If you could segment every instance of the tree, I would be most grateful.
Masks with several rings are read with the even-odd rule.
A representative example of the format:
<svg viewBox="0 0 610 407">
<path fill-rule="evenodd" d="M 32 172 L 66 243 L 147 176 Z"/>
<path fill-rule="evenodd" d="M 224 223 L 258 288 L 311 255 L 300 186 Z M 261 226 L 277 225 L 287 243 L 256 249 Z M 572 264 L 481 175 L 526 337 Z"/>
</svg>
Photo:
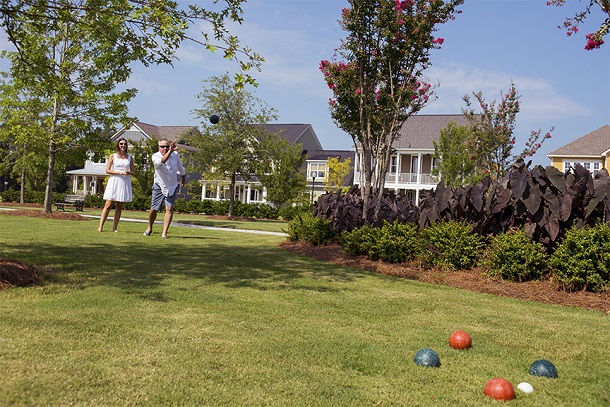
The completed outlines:
<svg viewBox="0 0 610 407">
<path fill-rule="evenodd" d="M 439 176 L 445 185 L 454 188 L 477 182 L 473 176 L 475 167 L 468 148 L 471 135 L 469 126 L 461 126 L 451 122 L 446 128 L 441 130 L 438 142 L 434 140 L 435 156 L 438 163 L 437 168 L 433 169 L 433 174 Z"/>
<path fill-rule="evenodd" d="M 264 136 L 264 125 L 277 117 L 275 109 L 269 107 L 245 89 L 239 90 L 234 87 L 230 77 L 226 74 L 220 77 L 215 76 L 203 81 L 204 89 L 197 97 L 204 107 L 193 111 L 196 117 L 202 119 L 203 129 L 187 135 L 185 141 L 198 150 L 189 154 L 192 161 L 191 170 L 204 174 L 215 180 L 229 180 L 229 192 L 230 200 L 228 216 L 233 217 L 235 183 L 238 175 L 247 181 L 256 173 L 257 160 L 262 159 L 256 155 L 259 142 Z M 211 114 L 217 114 L 221 120 L 215 125 L 210 124 L 208 120 Z"/>
<path fill-rule="evenodd" d="M 466 107 L 463 112 L 468 122 L 468 126 L 458 126 L 453 123 L 441 131 L 439 141 L 434 143 L 435 147 L 435 155 L 440 161 L 437 170 L 445 184 L 454 187 L 475 183 L 489 176 L 494 181 L 505 175 L 517 160 L 533 156 L 542 145 L 546 139 L 551 138 L 552 127 L 546 134 L 542 135 L 541 130 L 531 132 L 523 150 L 518 154 L 512 154 L 517 139 L 514 131 L 516 124 L 516 117 L 520 108 L 519 100 L 520 96 L 512 82 L 507 93 L 502 93 L 500 102 L 493 101 L 488 104 L 480 91 L 473 94 L 479 105 L 481 112 L 476 112 L 468 94 L 463 98 L 466 103 Z"/>
<path fill-rule="evenodd" d="M 96 127 L 110 128 L 118 122 L 124 123 L 133 120 L 127 117 L 127 102 L 136 95 L 135 89 L 116 92 L 117 85 L 125 82 L 131 72 L 130 64 L 136 60 L 146 65 L 153 63 L 171 63 L 181 42 L 189 38 L 185 32 L 196 19 L 211 22 L 216 40 L 226 40 L 225 58 L 235 58 L 239 49 L 237 39 L 230 36 L 224 27 L 225 18 L 240 22 L 240 0 L 229 1 L 225 9 L 213 13 L 195 5 L 180 10 L 177 2 L 166 0 L 150 2 L 108 0 L 103 2 L 89 1 L 60 1 L 23 3 L 11 0 L 1 0 L 0 8 L 4 18 L 1 23 L 16 51 L 3 53 L 11 63 L 8 79 L 19 91 L 15 98 L 15 104 L 36 104 L 39 120 L 37 124 L 44 132 L 48 158 L 44 210 L 51 213 L 55 165 L 58 152 L 67 155 L 73 145 L 82 145 Z M 249 62 L 241 62 L 240 67 L 245 70 L 255 65 L 261 59 L 254 53 Z M 252 79 L 239 74 L 236 78 L 241 86 Z M 214 50 L 213 44 L 205 43 L 209 49 Z"/>
<path fill-rule="evenodd" d="M 255 84 L 254 80 L 247 72 L 253 68 L 259 69 L 264 59 L 248 47 L 241 45 L 239 39 L 231 34 L 227 28 L 227 22 L 243 23 L 241 4 L 247 0 L 224 0 L 215 2 L 223 5 L 205 8 L 196 3 L 192 4 L 170 0 L 159 0 L 151 1 L 129 0 L 124 1 L 110 0 L 95 1 L 91 0 L 53 0 L 41 2 L 30 0 L 0 0 L 0 26 L 6 31 L 9 42 L 14 45 L 24 62 L 42 73 L 47 69 L 45 61 L 20 51 L 29 41 L 23 37 L 24 22 L 28 24 L 36 23 L 46 26 L 51 26 L 67 19 L 73 28 L 82 32 L 91 32 L 100 44 L 112 44 L 128 53 L 132 53 L 133 58 L 147 66 L 152 63 L 172 63 L 175 58 L 175 52 L 183 42 L 190 41 L 201 45 L 213 52 L 220 48 L 224 53 L 224 58 L 236 61 L 241 71 L 234 76 L 239 88 L 246 83 Z M 199 38 L 189 36 L 190 28 L 197 25 L 209 28 L 207 32 L 202 31 Z"/>
<path fill-rule="evenodd" d="M 324 182 L 325 186 L 325 190 L 329 192 L 337 192 L 341 190 L 345 185 L 345 179 L 351 171 L 351 158 L 348 158 L 342 162 L 340 161 L 338 157 L 330 157 L 327 162 L 328 166 L 328 170 L 327 177 Z"/>
<path fill-rule="evenodd" d="M 368 207 L 370 194 L 379 195 L 383 190 L 385 177 L 391 158 L 393 142 L 397 139 L 400 129 L 409 116 L 416 113 L 429 103 L 433 94 L 433 87 L 423 79 L 423 72 L 430 64 L 430 50 L 440 47 L 444 40 L 433 36 L 438 25 L 452 19 L 457 5 L 462 4 L 464 0 L 452 0 L 447 2 L 440 0 L 349 0 L 350 7 L 343 10 L 341 25 L 348 35 L 331 61 L 324 60 L 319 65 L 334 96 L 329 103 L 331 115 L 336 124 L 350 135 L 362 157 L 359 161 L 361 178 L 360 182 L 364 208 Z M 368 210 L 364 209 L 362 214 L 366 223 Z M 376 218 L 380 208 L 378 204 L 374 213 Z"/>
<path fill-rule="evenodd" d="M 589 0 L 589 1 L 584 10 L 576 13 L 574 17 L 567 17 L 562 26 L 557 26 L 566 30 L 567 37 L 579 32 L 579 25 L 592 13 L 592 9 L 596 3 L 607 16 L 600 26 L 597 32 L 587 34 L 586 37 L 587 43 L 584 48 L 587 50 L 599 49 L 604 43 L 603 37 L 607 35 L 610 30 L 610 0 Z M 546 4 L 560 7 L 565 5 L 566 0 L 548 0 Z"/>
<path fill-rule="evenodd" d="M 295 202 L 299 196 L 301 196 L 306 189 L 307 182 L 304 170 L 302 166 L 305 160 L 301 144 L 292 144 L 286 139 L 281 137 L 281 135 L 273 133 L 264 135 L 259 144 L 257 150 L 258 165 L 256 169 L 257 176 L 262 185 L 267 189 L 267 195 L 266 199 L 278 207 Z"/>
</svg>

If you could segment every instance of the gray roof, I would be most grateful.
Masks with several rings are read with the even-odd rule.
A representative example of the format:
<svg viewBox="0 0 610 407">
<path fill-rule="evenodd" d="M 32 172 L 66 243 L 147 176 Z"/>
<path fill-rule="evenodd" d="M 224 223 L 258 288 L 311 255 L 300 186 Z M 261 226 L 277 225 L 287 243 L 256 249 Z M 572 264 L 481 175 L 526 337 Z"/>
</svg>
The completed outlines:
<svg viewBox="0 0 610 407">
<path fill-rule="evenodd" d="M 300 138 L 309 130 L 310 130 L 317 144 L 321 147 L 319 140 L 311 124 L 265 124 L 265 130 L 271 133 L 279 133 L 281 137 L 287 139 L 291 144 L 299 143 Z"/>
<path fill-rule="evenodd" d="M 195 127 L 193 126 L 157 126 L 142 122 L 138 122 L 134 124 L 141 129 L 145 134 L 152 138 L 159 140 L 164 138 L 170 141 L 180 141 L 183 135 Z"/>
<path fill-rule="evenodd" d="M 349 158 L 352 160 L 353 165 L 355 157 L 355 152 L 350 150 L 313 150 L 307 152 L 307 160 L 327 160 L 334 157 L 339 158 L 339 161 L 342 162 Z"/>
<path fill-rule="evenodd" d="M 454 122 L 459 125 L 467 125 L 466 117 L 462 114 L 444 114 L 442 115 L 416 115 L 410 116 L 400 130 L 400 138 L 393 143 L 393 148 L 414 149 L 427 149 L 434 150 L 434 146 L 433 142 L 439 139 L 441 130 L 446 127 L 452 122 Z"/>
<path fill-rule="evenodd" d="M 548 157 L 557 156 L 592 156 L 599 157 L 601 156 L 610 149 L 610 125 L 604 125 L 598 129 L 579 138 L 551 152 L 547 155 Z"/>
</svg>

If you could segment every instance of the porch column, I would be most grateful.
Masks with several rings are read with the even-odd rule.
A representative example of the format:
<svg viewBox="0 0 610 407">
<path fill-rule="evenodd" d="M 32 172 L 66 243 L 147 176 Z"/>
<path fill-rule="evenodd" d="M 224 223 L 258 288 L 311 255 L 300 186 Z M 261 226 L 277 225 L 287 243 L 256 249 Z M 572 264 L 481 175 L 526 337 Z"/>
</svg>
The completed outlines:
<svg viewBox="0 0 610 407">
<path fill-rule="evenodd" d="M 75 194 L 77 193 L 78 183 L 78 176 L 76 175 L 71 175 L 72 183 L 73 194 Z"/>
<path fill-rule="evenodd" d="M 202 182 L 202 189 L 201 196 L 201 200 L 204 200 L 206 196 L 206 194 L 207 182 L 203 181 L 205 182 Z"/>
<path fill-rule="evenodd" d="M 220 200 L 220 183 L 221 182 L 217 183 L 216 195 L 216 199 L 217 201 Z"/>
<path fill-rule="evenodd" d="M 246 203 L 250 203 L 252 201 L 250 200 L 251 194 L 251 186 L 248 182 L 247 186 L 247 190 Z"/>
<path fill-rule="evenodd" d="M 358 165 L 359 159 L 359 154 L 355 154 L 354 159 L 354 177 L 353 184 L 356 184 L 360 185 L 359 181 L 359 163 Z"/>
<path fill-rule="evenodd" d="M 421 184 L 421 178 L 422 160 L 422 152 L 418 153 L 418 157 L 417 174 L 417 184 Z M 417 190 L 416 196 L 418 196 L 419 192 L 419 190 Z"/>
<path fill-rule="evenodd" d="M 398 151 L 396 154 L 396 164 L 395 183 L 398 184 L 399 182 L 400 169 L 401 159 L 401 155 Z M 395 191 L 397 191 L 397 187 L 396 186 Z"/>
</svg>

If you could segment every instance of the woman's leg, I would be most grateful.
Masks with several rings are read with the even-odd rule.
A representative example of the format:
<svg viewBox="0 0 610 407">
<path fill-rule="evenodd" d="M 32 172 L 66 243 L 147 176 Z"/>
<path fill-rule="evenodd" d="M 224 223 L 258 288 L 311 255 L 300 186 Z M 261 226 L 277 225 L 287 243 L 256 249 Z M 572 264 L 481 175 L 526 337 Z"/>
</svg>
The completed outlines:
<svg viewBox="0 0 610 407">
<path fill-rule="evenodd" d="M 117 233 L 117 229 L 120 218 L 121 217 L 123 202 L 116 202 L 114 219 L 113 226 L 113 231 Z"/>
<path fill-rule="evenodd" d="M 110 210 L 112 206 L 112 200 L 107 200 L 101 214 L 99 227 L 98 228 L 98 232 L 102 232 L 104 224 L 108 216 Z"/>
</svg>

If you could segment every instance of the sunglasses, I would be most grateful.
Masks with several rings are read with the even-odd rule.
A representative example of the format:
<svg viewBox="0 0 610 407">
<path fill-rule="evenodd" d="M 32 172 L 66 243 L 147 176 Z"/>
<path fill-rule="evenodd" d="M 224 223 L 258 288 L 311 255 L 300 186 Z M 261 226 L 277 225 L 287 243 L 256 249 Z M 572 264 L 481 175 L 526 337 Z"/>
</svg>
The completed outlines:
<svg viewBox="0 0 610 407">
<path fill-rule="evenodd" d="M 169 148 L 169 145 L 162 145 L 164 146 L 159 145 L 159 148 Z"/>
</svg>

